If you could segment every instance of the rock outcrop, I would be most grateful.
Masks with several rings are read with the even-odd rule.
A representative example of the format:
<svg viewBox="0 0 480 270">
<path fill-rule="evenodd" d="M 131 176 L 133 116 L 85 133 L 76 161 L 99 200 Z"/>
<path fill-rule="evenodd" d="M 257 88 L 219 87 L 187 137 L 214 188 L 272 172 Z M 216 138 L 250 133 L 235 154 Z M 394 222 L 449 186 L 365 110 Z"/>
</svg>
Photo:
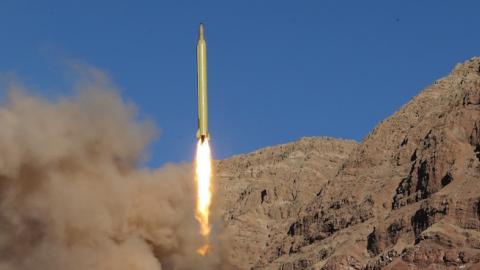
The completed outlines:
<svg viewBox="0 0 480 270">
<path fill-rule="evenodd" d="M 218 205 L 228 226 L 233 232 L 233 253 L 240 269 L 480 269 L 480 58 L 474 58 L 456 66 L 450 75 L 436 81 L 389 118 L 380 123 L 359 145 L 351 141 L 307 138 L 290 144 L 266 149 L 218 162 Z"/>
<path fill-rule="evenodd" d="M 229 159 L 218 162 L 216 180 L 218 187 L 217 193 L 220 197 L 215 205 L 220 209 L 225 209 L 223 216 L 224 222 L 232 233 L 232 261 L 241 269 L 249 269 L 256 264 L 260 255 L 267 249 L 271 248 L 272 239 L 285 232 L 293 221 L 297 219 L 304 206 L 316 196 L 321 186 L 334 176 L 343 162 L 357 145 L 354 141 L 339 140 L 330 138 L 321 137 L 317 138 L 303 138 L 297 142 L 262 149 L 249 154 L 236 156 Z"/>
</svg>

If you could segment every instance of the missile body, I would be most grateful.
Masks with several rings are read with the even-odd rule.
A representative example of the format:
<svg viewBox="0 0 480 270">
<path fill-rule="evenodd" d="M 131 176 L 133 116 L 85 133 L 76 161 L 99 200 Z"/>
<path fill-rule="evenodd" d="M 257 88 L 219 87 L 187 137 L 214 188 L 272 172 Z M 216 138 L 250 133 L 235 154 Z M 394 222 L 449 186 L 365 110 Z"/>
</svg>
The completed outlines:
<svg viewBox="0 0 480 270">
<path fill-rule="evenodd" d="M 209 138 L 208 127 L 208 114 L 207 91 L 207 60 L 206 43 L 204 35 L 204 28 L 203 24 L 200 24 L 197 45 L 197 80 L 198 102 L 198 124 L 197 139 L 199 139 L 203 142 L 204 140 Z"/>
</svg>

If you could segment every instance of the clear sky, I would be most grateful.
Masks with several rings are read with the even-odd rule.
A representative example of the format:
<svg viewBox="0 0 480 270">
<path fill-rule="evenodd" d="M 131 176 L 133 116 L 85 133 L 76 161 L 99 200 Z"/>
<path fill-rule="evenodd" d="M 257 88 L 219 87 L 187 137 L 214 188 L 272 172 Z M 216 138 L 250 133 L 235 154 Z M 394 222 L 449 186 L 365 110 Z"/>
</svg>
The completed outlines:
<svg viewBox="0 0 480 270">
<path fill-rule="evenodd" d="M 205 22 L 208 48 L 210 130 L 216 158 L 223 158 L 263 147 L 296 140 L 303 136 L 329 136 L 361 140 L 380 121 L 391 114 L 432 81 L 448 73 L 455 64 L 480 54 L 479 1 L 338 1 L 129 1 L 43 1 L 1 0 L 0 8 L 0 72 L 11 72 L 44 95 L 64 94 L 67 81 L 61 62 L 67 57 L 107 70 L 124 98 L 135 103 L 143 116 L 153 119 L 161 133 L 150 149 L 152 165 L 191 160 L 194 152 L 196 125 L 196 80 L 195 47 L 198 22 Z"/>
</svg>

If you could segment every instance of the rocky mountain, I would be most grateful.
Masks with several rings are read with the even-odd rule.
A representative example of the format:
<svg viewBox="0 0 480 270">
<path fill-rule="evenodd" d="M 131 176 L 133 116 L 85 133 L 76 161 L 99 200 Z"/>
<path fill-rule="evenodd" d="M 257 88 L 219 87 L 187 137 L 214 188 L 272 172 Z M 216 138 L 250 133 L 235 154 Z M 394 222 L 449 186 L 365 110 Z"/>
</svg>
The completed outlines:
<svg viewBox="0 0 480 270">
<path fill-rule="evenodd" d="M 232 231 L 232 258 L 239 269 L 278 269 L 283 270 L 306 269 L 480 269 L 480 58 L 473 58 L 456 66 L 450 75 L 436 81 L 390 117 L 379 124 L 361 143 L 327 138 L 306 138 L 294 143 L 268 148 L 222 161 L 217 164 L 218 205 L 228 229 Z"/>
<path fill-rule="evenodd" d="M 241 269 L 251 269 L 258 261 L 258 256 L 268 249 L 273 248 L 270 243 L 289 228 L 291 223 L 295 221 L 306 205 L 315 198 L 321 186 L 334 176 L 352 151 L 358 144 L 353 141 L 340 140 L 318 137 L 320 138 L 303 138 L 297 142 L 262 149 L 252 153 L 238 156 L 217 163 L 217 171 L 216 180 L 219 186 L 217 194 L 221 197 L 216 204 L 219 209 L 224 209 L 223 218 L 232 234 L 233 243 L 232 262 Z"/>
</svg>

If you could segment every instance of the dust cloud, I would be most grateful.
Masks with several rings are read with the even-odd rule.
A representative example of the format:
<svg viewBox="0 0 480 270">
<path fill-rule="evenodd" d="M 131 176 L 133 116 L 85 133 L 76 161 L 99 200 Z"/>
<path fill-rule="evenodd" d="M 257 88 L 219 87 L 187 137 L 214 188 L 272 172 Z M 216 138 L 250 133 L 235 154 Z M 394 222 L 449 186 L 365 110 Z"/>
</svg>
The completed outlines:
<svg viewBox="0 0 480 270">
<path fill-rule="evenodd" d="M 11 83 L 0 90 L 6 94 L 0 105 L 0 270 L 47 269 L 91 270 L 229 269 L 220 231 L 213 232 L 213 248 L 208 256 L 202 258 L 195 250 L 203 244 L 200 229 L 194 217 L 194 194 L 192 164 L 171 164 L 158 169 L 143 168 L 139 165 L 145 158 L 145 151 L 155 132 L 153 125 L 147 121 L 140 120 L 134 106 L 122 100 L 106 75 L 95 68 L 86 68 L 79 83 L 74 88 L 73 94 L 54 99 L 35 96 L 32 92 L 16 83 Z"/>
</svg>

